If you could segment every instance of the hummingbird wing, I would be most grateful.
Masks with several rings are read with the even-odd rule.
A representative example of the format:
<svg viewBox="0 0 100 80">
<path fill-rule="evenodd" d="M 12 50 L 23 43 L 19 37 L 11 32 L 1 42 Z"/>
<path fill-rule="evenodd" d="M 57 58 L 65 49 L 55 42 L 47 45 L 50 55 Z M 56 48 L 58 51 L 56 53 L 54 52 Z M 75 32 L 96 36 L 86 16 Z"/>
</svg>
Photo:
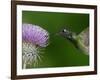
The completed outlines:
<svg viewBox="0 0 100 80">
<path fill-rule="evenodd" d="M 88 55 L 89 53 L 89 28 L 87 28 L 84 30 L 78 35 L 76 41 L 77 39 L 78 47 Z"/>
</svg>

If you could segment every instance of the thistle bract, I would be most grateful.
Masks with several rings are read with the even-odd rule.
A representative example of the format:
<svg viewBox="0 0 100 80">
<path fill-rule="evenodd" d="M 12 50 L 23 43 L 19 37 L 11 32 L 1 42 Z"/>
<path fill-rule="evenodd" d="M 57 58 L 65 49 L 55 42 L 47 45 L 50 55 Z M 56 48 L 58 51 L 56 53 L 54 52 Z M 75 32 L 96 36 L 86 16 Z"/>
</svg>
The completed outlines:
<svg viewBox="0 0 100 80">
<path fill-rule="evenodd" d="M 23 57 L 23 68 L 26 68 L 28 64 L 29 65 L 32 65 L 32 62 L 35 67 L 37 65 L 39 60 L 41 60 L 41 55 L 40 57 L 41 49 L 41 48 L 45 48 L 48 44 L 49 37 L 49 33 L 44 29 L 39 26 L 30 24 L 23 24 L 22 27 L 22 51 L 23 55 L 22 53 Z"/>
</svg>

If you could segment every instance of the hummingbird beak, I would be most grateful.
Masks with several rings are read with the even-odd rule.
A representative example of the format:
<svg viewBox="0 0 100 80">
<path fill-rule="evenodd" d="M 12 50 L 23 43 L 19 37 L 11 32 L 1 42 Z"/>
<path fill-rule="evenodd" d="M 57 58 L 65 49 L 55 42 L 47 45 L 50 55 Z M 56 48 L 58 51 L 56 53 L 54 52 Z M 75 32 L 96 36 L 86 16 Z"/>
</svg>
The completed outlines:
<svg viewBox="0 0 100 80">
<path fill-rule="evenodd" d="M 57 35 L 59 35 L 59 33 L 54 34 Z"/>
<path fill-rule="evenodd" d="M 58 32 L 54 34 L 57 36 L 59 36 L 61 33 L 62 32 Z"/>
</svg>

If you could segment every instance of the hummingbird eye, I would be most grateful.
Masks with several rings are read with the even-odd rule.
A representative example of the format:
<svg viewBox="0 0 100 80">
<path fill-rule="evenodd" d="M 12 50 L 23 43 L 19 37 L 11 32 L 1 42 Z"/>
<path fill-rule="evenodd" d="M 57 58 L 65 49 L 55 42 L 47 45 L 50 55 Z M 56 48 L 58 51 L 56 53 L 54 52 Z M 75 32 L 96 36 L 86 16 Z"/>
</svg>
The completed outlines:
<svg viewBox="0 0 100 80">
<path fill-rule="evenodd" d="M 66 28 L 65 30 L 64 28 L 62 32 L 67 32 Z"/>
</svg>

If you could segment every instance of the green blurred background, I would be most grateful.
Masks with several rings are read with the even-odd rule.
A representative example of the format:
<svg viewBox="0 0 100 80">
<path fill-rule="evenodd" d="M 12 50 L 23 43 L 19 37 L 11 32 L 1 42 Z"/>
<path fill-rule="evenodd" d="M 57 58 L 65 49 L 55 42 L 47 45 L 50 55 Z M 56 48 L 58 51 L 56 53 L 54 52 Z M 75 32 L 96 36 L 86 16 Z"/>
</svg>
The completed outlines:
<svg viewBox="0 0 100 80">
<path fill-rule="evenodd" d="M 61 36 L 57 35 L 54 35 L 58 32 L 64 27 L 68 27 L 71 30 L 77 33 L 78 34 L 87 27 L 89 27 L 89 14 L 70 13 L 66 13 L 50 12 L 45 12 L 29 11 L 23 11 L 22 14 L 22 23 L 26 23 L 35 24 L 40 26 L 47 30 L 50 34 L 50 37 L 49 44 L 45 49 L 43 54 L 41 54 L 42 58 L 42 61 L 39 61 L 38 65 L 34 67 L 34 65 L 30 66 L 27 67 L 30 68 L 40 68 L 57 67 L 61 67 L 78 66 L 84 66 L 89 65 L 89 56 L 84 54 L 84 53 L 81 52 L 76 49 L 73 44 L 66 39 Z"/>
</svg>

